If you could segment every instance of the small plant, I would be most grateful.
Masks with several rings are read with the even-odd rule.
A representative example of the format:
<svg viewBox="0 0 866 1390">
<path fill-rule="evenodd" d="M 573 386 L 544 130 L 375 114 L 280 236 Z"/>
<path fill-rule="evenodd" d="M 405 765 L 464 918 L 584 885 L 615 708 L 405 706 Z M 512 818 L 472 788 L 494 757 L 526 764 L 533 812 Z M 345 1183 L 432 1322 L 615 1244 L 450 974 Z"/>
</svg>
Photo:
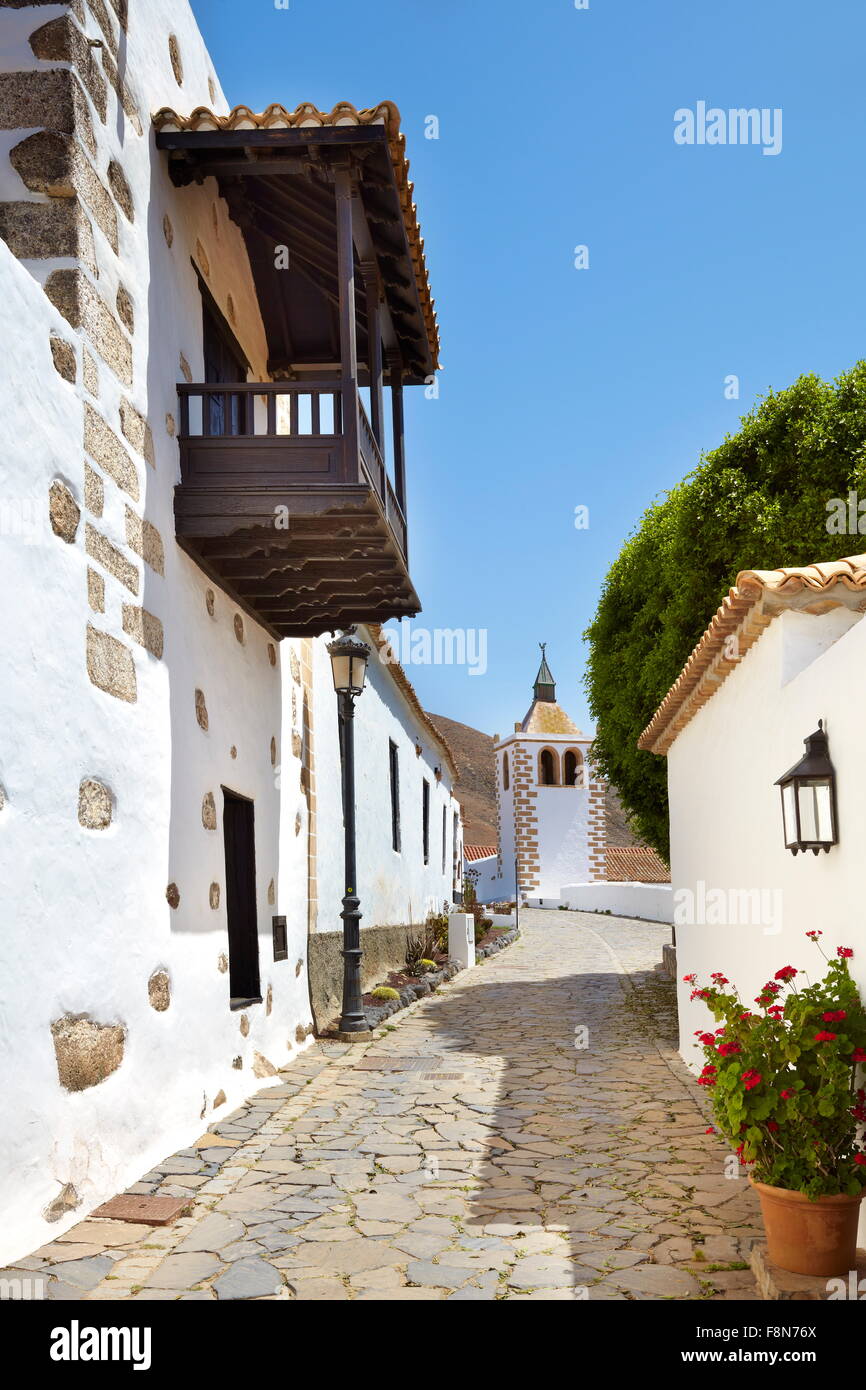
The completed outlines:
<svg viewBox="0 0 866 1390">
<path fill-rule="evenodd" d="M 446 902 L 441 913 L 430 912 L 425 924 L 425 932 L 430 933 L 430 953 L 434 950 L 447 955 L 448 948 L 449 918 Z"/>
<path fill-rule="evenodd" d="M 706 1061 L 698 1083 L 709 1090 L 717 1123 L 745 1166 L 751 1166 L 756 1182 L 804 1194 L 811 1199 L 836 1195 L 859 1196 L 866 1185 L 866 1154 L 857 1132 L 866 1121 L 866 1090 L 855 1086 L 856 1067 L 866 1061 L 866 1013 L 847 965 L 853 950 L 840 946 L 822 981 L 796 988 L 797 969 L 785 964 L 761 990 L 755 1001 L 761 1012 L 748 1009 L 723 973 L 713 973 L 710 987 L 698 987 L 696 975 L 684 977 L 693 987 L 691 997 L 702 999 L 720 1026 L 713 1033 L 698 1030 L 697 1037 Z M 818 946 L 819 930 L 806 934 Z"/>
<path fill-rule="evenodd" d="M 419 936 L 408 936 L 405 960 L 408 972 L 414 975 L 424 974 L 427 968 L 427 963 L 436 947 L 436 932 L 429 924 L 422 928 Z"/>
<path fill-rule="evenodd" d="M 437 970 L 436 962 L 430 959 L 424 959 L 422 958 L 419 964 L 422 969 L 428 972 Z"/>
<path fill-rule="evenodd" d="M 380 986 L 372 991 L 372 998 L 381 1001 L 396 1000 L 400 997 L 398 991 L 388 986 Z"/>
</svg>

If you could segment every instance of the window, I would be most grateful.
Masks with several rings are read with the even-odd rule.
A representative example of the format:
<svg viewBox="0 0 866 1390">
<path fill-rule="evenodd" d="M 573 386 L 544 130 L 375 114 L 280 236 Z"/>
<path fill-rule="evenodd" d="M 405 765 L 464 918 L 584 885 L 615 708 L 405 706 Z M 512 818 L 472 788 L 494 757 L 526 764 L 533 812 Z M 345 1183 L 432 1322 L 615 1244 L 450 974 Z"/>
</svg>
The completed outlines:
<svg viewBox="0 0 866 1390">
<path fill-rule="evenodd" d="M 443 806 L 442 817 L 442 858 L 441 867 L 443 876 L 446 871 L 447 839 L 447 808 Z"/>
<path fill-rule="evenodd" d="M 564 755 L 563 784 L 569 786 L 583 786 L 583 762 L 582 755 L 579 751 L 569 750 Z"/>
<path fill-rule="evenodd" d="M 391 815 L 392 847 L 395 852 L 399 852 L 401 847 L 400 830 L 399 775 L 399 758 L 397 746 L 394 742 L 389 740 L 389 760 Z"/>
<path fill-rule="evenodd" d="M 429 841 L 430 819 L 430 783 L 425 779 L 422 784 L 422 826 L 423 860 L 426 865 L 429 861 Z"/>
<path fill-rule="evenodd" d="M 544 786 L 550 786 L 557 785 L 557 761 L 552 749 L 543 749 L 539 756 L 539 783 Z"/>
<path fill-rule="evenodd" d="M 503 755 L 503 784 L 504 790 L 508 790 L 510 785 L 510 777 L 508 756 L 507 753 Z"/>
<path fill-rule="evenodd" d="M 224 798 L 223 824 L 226 871 L 226 903 L 229 945 L 229 983 L 232 1009 L 261 1000 L 256 899 L 255 864 L 254 802 L 223 788 Z"/>
<path fill-rule="evenodd" d="M 239 384 L 247 381 L 247 363 L 233 333 L 206 287 L 202 285 L 203 313 L 203 349 L 205 382 L 212 384 Z M 212 394 L 206 401 L 204 426 L 206 434 L 218 436 L 245 434 L 248 402 L 245 394 Z"/>
</svg>

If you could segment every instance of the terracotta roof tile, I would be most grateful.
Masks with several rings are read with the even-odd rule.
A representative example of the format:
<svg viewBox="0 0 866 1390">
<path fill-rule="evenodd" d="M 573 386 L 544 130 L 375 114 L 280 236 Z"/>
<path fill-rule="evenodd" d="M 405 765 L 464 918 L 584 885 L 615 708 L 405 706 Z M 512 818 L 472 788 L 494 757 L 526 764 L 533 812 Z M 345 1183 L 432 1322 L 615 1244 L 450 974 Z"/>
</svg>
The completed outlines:
<svg viewBox="0 0 866 1390">
<path fill-rule="evenodd" d="M 729 591 L 681 672 L 638 741 L 639 748 L 665 755 L 678 734 L 711 697 L 777 614 L 789 608 L 817 615 L 843 605 L 860 612 L 866 611 L 866 555 L 858 555 L 839 560 L 767 571 L 747 570 L 738 573 L 735 587 Z M 737 656 L 728 654 L 728 641 L 736 633 Z"/>
<path fill-rule="evenodd" d="M 184 117 L 171 108 L 162 108 L 153 115 L 153 123 L 158 130 L 190 131 L 301 128 L 324 126 L 383 125 L 386 130 L 418 292 L 434 362 L 438 369 L 440 344 L 435 304 L 431 293 L 416 205 L 413 200 L 414 185 L 409 178 L 410 163 L 405 154 L 405 138 L 400 129 L 400 111 L 393 101 L 385 101 L 374 107 L 359 110 L 348 102 L 337 103 L 330 112 L 324 112 L 311 103 L 302 103 L 292 111 L 275 102 L 258 114 L 242 104 L 221 116 L 206 107 L 199 107 Z"/>
<path fill-rule="evenodd" d="M 464 844 L 464 859 L 471 862 L 484 859 L 496 855 L 498 851 L 498 846 L 477 846 Z"/>
<path fill-rule="evenodd" d="M 608 847 L 606 851 L 606 876 L 608 881 L 658 883 L 670 883 L 670 871 L 655 850 L 648 846 L 631 846 L 629 847 Z"/>
</svg>

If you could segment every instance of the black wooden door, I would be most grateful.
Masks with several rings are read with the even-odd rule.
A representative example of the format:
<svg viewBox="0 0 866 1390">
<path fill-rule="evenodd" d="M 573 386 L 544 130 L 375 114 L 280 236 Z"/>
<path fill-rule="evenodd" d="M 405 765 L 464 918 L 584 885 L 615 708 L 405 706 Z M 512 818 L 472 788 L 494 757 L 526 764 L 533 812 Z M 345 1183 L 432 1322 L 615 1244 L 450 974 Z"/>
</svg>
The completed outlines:
<svg viewBox="0 0 866 1390">
<path fill-rule="evenodd" d="M 233 1005 L 261 998 L 256 900 L 255 867 L 254 803 L 224 789 L 224 837 L 226 868 L 226 898 L 229 944 L 230 992 Z"/>
</svg>

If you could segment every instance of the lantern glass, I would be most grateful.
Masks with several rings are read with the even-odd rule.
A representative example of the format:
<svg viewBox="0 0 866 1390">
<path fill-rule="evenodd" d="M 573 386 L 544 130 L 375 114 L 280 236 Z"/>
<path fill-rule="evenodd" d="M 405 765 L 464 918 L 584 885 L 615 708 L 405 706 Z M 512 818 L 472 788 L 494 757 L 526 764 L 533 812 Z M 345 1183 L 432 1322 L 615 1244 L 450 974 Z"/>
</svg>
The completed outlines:
<svg viewBox="0 0 866 1390">
<path fill-rule="evenodd" d="M 825 779 L 811 779 L 798 785 L 798 800 L 800 816 L 801 839 L 806 842 L 817 843 L 832 843 L 834 839 L 832 809 L 832 801 L 829 781 Z"/>
<path fill-rule="evenodd" d="M 370 650 L 365 644 L 349 637 L 332 642 L 328 648 L 331 661 L 335 692 L 358 695 L 364 690 L 367 666 Z"/>
<path fill-rule="evenodd" d="M 785 844 L 789 849 L 797 846 L 799 839 L 794 788 L 792 783 L 782 787 L 782 800 Z"/>
</svg>

